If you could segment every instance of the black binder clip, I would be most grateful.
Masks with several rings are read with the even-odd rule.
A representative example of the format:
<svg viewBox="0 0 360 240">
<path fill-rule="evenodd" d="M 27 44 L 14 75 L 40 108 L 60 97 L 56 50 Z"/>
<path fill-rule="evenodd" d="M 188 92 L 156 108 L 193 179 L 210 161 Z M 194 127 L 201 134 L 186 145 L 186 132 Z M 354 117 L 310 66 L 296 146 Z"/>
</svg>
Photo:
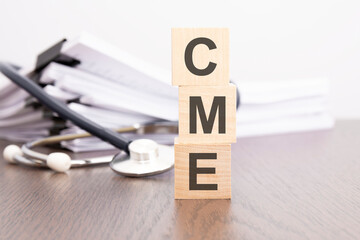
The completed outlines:
<svg viewBox="0 0 360 240">
<path fill-rule="evenodd" d="M 62 64 L 68 66 L 73 67 L 81 63 L 80 62 L 80 61 L 74 58 L 68 56 L 62 53 L 61 52 L 62 47 L 66 39 L 64 39 L 54 45 L 40 54 L 38 55 L 36 64 L 35 68 L 35 72 L 39 72 L 46 67 L 49 63 L 54 62 Z"/>
</svg>

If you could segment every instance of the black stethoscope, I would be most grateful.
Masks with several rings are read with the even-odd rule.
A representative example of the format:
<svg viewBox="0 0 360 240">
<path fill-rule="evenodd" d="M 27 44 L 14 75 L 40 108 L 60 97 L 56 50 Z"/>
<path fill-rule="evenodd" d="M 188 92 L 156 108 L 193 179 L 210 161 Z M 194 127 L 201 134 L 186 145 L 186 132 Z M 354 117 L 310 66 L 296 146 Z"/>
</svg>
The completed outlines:
<svg viewBox="0 0 360 240">
<path fill-rule="evenodd" d="M 131 141 L 123 137 L 119 133 L 131 132 L 138 133 L 170 133 L 177 134 L 177 122 L 164 121 L 160 121 L 143 124 L 135 124 L 129 127 L 113 130 L 105 128 L 72 110 L 64 103 L 48 95 L 43 89 L 28 78 L 19 74 L 11 65 L 0 62 L 0 71 L 8 78 L 17 85 L 23 89 L 45 106 L 56 113 L 65 120 L 69 120 L 82 129 L 90 133 L 54 136 L 38 140 L 24 144 L 21 148 L 16 145 L 10 145 L 5 148 L 3 153 L 4 159 L 10 162 L 39 167 L 47 167 L 59 172 L 67 171 L 71 167 L 80 167 L 106 163 L 110 163 L 110 168 L 121 175 L 139 177 L 153 175 L 164 172 L 172 168 L 174 164 L 174 154 L 173 147 L 159 144 L 152 140 L 148 139 L 140 139 Z M 67 154 L 59 152 L 52 153 L 48 155 L 34 151 L 32 148 L 55 143 L 66 140 L 72 140 L 78 138 L 88 137 L 92 135 L 95 136 L 123 151 L 116 155 L 90 159 L 72 160 Z M 240 103 L 240 95 L 237 91 L 237 107 Z"/>
</svg>

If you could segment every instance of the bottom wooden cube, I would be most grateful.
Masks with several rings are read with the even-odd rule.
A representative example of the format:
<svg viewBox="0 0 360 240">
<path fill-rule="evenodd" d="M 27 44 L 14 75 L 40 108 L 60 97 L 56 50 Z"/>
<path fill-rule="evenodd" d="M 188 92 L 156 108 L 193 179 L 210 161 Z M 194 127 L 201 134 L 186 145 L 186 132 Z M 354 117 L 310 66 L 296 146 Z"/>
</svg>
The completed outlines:
<svg viewBox="0 0 360 240">
<path fill-rule="evenodd" d="M 175 199 L 231 199 L 231 144 L 180 144 L 175 139 Z"/>
</svg>

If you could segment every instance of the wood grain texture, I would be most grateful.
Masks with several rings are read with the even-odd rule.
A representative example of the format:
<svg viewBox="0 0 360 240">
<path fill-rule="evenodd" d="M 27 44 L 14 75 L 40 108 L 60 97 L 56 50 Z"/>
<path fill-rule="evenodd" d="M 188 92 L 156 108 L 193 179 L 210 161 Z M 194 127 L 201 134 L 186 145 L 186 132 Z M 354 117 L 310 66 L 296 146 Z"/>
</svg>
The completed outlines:
<svg viewBox="0 0 360 240">
<path fill-rule="evenodd" d="M 174 200 L 174 171 L 143 179 L 125 178 L 117 175 L 106 166 L 70 170 L 67 174 L 56 174 L 50 171 L 16 166 L 0 161 L 0 239 L 67 239 L 261 239 L 358 239 L 360 235 L 360 121 L 345 121 L 337 123 L 334 130 L 300 134 L 242 139 L 232 146 L 232 200 Z M 0 141 L 0 150 L 8 143 Z"/>
<path fill-rule="evenodd" d="M 202 86 L 207 85 L 226 85 L 230 82 L 229 73 L 229 30 L 226 28 L 172 28 L 172 84 L 176 86 L 181 86 L 198 85 Z M 216 67 L 211 74 L 204 76 L 198 76 L 189 71 L 185 63 L 184 56 L 187 45 L 194 39 L 201 37 L 207 38 L 214 42 L 217 48 L 209 50 L 209 49 L 206 45 L 202 44 L 197 45 L 194 49 L 192 57 L 195 68 L 204 69 L 208 66 L 209 62 L 215 63 Z"/>
<path fill-rule="evenodd" d="M 231 199 L 231 144 L 211 144 L 206 145 L 198 144 L 179 144 L 175 139 L 175 182 L 174 187 L 175 195 L 175 199 Z M 197 184 L 217 184 L 217 190 L 190 190 L 189 183 L 189 160 L 189 153 L 216 153 L 216 159 L 212 160 L 205 159 L 197 160 L 197 168 L 215 168 L 215 174 L 197 174 Z"/>
<path fill-rule="evenodd" d="M 189 143 L 208 144 L 217 143 L 232 143 L 236 142 L 236 87 L 233 83 L 226 86 L 179 86 L 179 135 L 178 142 L 186 144 Z M 200 120 L 200 116 L 197 109 L 197 123 L 196 125 L 197 129 L 196 134 L 190 132 L 190 123 L 189 98 L 195 96 L 200 96 L 205 110 L 206 117 L 208 119 L 215 96 L 225 96 L 225 112 L 226 110 L 225 119 L 225 133 L 219 133 L 219 110 L 218 108 L 211 133 L 204 133 L 203 127 Z"/>
</svg>

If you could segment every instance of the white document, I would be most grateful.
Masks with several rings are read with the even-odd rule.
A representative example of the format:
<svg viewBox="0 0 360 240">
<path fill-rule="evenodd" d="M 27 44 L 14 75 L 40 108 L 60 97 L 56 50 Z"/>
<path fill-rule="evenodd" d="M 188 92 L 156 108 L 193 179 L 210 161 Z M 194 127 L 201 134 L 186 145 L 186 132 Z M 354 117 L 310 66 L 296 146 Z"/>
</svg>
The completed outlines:
<svg viewBox="0 0 360 240">
<path fill-rule="evenodd" d="M 135 123 L 141 123 L 152 122 L 158 120 L 158 119 L 145 115 L 137 113 L 129 112 L 114 111 L 102 108 L 92 106 L 88 106 L 76 103 L 70 103 L 68 106 L 73 110 L 80 114 L 101 125 L 108 128 L 117 128 L 131 126 Z"/>
<path fill-rule="evenodd" d="M 170 95 L 165 95 L 159 94 L 159 91 L 154 92 L 144 91 L 142 85 L 136 87 L 134 86 L 131 87 L 108 79 L 95 76 L 77 69 L 75 69 L 54 63 L 52 63 L 44 73 L 41 78 L 41 82 L 44 83 L 54 82 L 56 88 L 60 89 L 63 91 L 82 96 L 80 101 L 85 104 L 106 108 L 114 110 L 127 111 L 144 114 L 155 118 L 159 118 L 169 120 L 176 120 L 178 117 L 177 105 L 178 107 L 177 93 Z M 173 88 L 170 84 L 167 88 Z"/>
<path fill-rule="evenodd" d="M 18 131 L 9 131 L 0 129 L 0 135 L 2 139 L 5 139 L 10 141 L 21 142 L 26 142 L 31 141 L 35 139 L 43 138 L 49 136 L 50 134 L 48 129 L 42 128 L 44 129 L 33 129 Z"/>
<path fill-rule="evenodd" d="M 250 123 L 241 123 L 237 124 L 237 137 L 245 137 L 262 136 L 276 134 L 280 134 L 300 132 L 319 130 L 330 129 L 334 126 L 334 120 L 329 114 L 323 113 L 317 114 L 303 115 L 288 117 L 284 117 L 267 121 L 261 121 Z"/>
<path fill-rule="evenodd" d="M 58 99 L 64 102 L 71 101 L 79 98 L 80 96 L 80 95 L 73 93 L 68 92 L 56 87 L 52 85 L 48 85 L 43 88 L 45 92 L 49 94 L 49 95 Z"/>
<path fill-rule="evenodd" d="M 110 44 L 87 33 L 82 33 L 79 38 L 65 43 L 63 47 L 62 52 L 67 55 L 75 58 L 81 61 L 81 64 L 75 67 L 77 68 L 97 76 L 115 81 L 131 88 L 138 89 L 141 87 L 140 91 L 155 92 L 159 95 L 163 95 L 171 97 L 178 92 L 175 88 L 171 86 L 171 74 L 170 72 L 153 65 L 133 56 Z"/>
<path fill-rule="evenodd" d="M 125 110 L 140 113 L 154 117 L 169 120 L 175 120 L 178 118 L 177 103 L 176 99 L 165 98 L 144 92 L 139 92 L 133 89 L 119 85 L 113 85 L 107 82 L 100 84 L 89 81 L 86 83 L 86 87 L 84 87 L 84 81 L 81 79 L 66 77 L 62 81 L 56 82 L 55 86 L 68 91 L 72 91 L 82 95 L 80 100 L 82 103 L 118 110 Z"/>
<path fill-rule="evenodd" d="M 247 123 L 262 122 L 274 119 L 285 118 L 293 116 L 300 116 L 318 113 L 325 113 L 328 109 L 328 104 L 326 96 L 318 96 L 314 97 L 302 98 L 297 98 L 293 100 L 283 101 L 270 103 L 258 104 L 242 104 L 238 110 L 237 116 L 237 120 L 238 124 L 243 123 Z"/>
<path fill-rule="evenodd" d="M 19 124 L 12 126 L 0 127 L 1 130 L 7 130 L 11 132 L 20 132 L 24 130 L 31 130 L 44 129 L 48 129 L 54 126 L 54 122 L 50 119 L 42 119 L 35 122 L 27 122 L 20 124 Z"/>
<path fill-rule="evenodd" d="M 328 78 L 307 78 L 305 79 L 296 79 L 273 81 L 236 81 L 237 85 L 239 88 L 241 95 L 241 102 L 244 104 L 263 104 L 297 99 L 298 98 L 302 98 L 320 96 L 325 96 L 329 94 Z"/>
<path fill-rule="evenodd" d="M 0 119 L 0 127 L 4 127 L 15 126 L 20 125 L 26 123 L 36 122 L 40 120 L 44 119 L 44 115 L 43 110 L 35 110 L 29 109 L 32 111 L 26 111 L 7 118 Z"/>
<path fill-rule="evenodd" d="M 24 101 L 22 101 L 15 104 L 4 108 L 0 108 L 0 119 L 11 117 L 13 115 L 19 112 L 26 107 L 26 102 Z"/>
<path fill-rule="evenodd" d="M 10 92 L 18 88 L 17 87 L 17 86 L 10 80 L 4 75 L 0 72 L 0 101 L 4 101 L 2 99 L 6 97 L 8 94 Z"/>
<path fill-rule="evenodd" d="M 0 109 L 10 107 L 17 104 L 17 103 L 25 101 L 29 96 L 29 94 L 23 90 L 18 88 L 15 88 L 7 93 L 6 95 L 1 97 L 0 100 Z"/>
</svg>

